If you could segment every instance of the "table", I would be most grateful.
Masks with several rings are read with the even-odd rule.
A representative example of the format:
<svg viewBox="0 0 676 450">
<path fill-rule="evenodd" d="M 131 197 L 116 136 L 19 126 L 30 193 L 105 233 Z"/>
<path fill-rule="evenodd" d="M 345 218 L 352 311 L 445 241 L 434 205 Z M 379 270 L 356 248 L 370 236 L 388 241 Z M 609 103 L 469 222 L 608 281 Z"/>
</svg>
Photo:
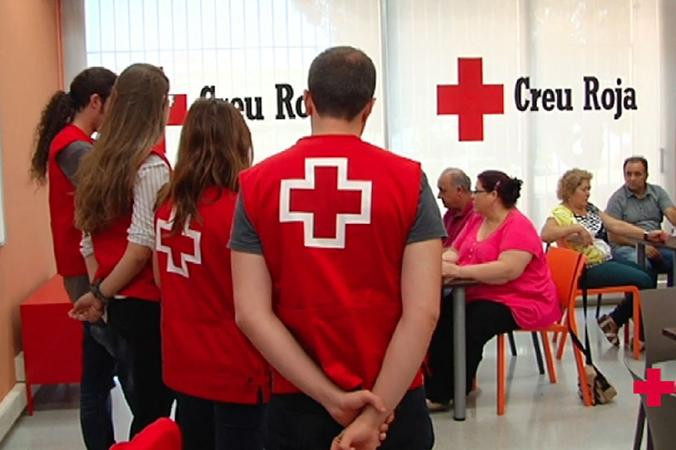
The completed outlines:
<svg viewBox="0 0 676 450">
<path fill-rule="evenodd" d="M 72 305 L 63 285 L 63 278 L 57 274 L 41 286 L 20 305 L 27 400 L 28 413 L 32 416 L 34 407 L 31 384 L 42 384 L 80 383 L 82 367 L 82 343 L 83 327 L 80 322 L 69 318 L 67 314 Z"/>
<path fill-rule="evenodd" d="M 454 389 L 453 412 L 454 421 L 465 421 L 466 413 L 466 331 L 465 308 L 465 288 L 470 285 L 478 284 L 477 280 L 467 279 L 454 279 L 450 280 L 444 280 L 444 289 L 448 288 L 452 289 L 453 312 L 453 339 Z"/>
<path fill-rule="evenodd" d="M 673 254 L 675 263 L 676 261 L 676 236 L 670 236 L 665 243 L 657 243 L 640 239 L 628 238 L 635 244 L 637 251 L 637 263 L 644 268 L 646 267 L 645 245 L 649 245 L 653 246 L 657 248 L 666 248 L 671 250 Z M 676 264 L 674 264 L 673 269 L 673 280 L 676 280 Z"/>
</svg>

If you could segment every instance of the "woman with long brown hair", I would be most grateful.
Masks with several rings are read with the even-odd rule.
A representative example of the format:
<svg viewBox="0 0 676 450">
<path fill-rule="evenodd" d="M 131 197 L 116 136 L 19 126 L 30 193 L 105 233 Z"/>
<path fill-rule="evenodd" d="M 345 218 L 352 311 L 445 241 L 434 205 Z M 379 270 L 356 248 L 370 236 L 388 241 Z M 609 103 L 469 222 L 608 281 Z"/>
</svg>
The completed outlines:
<svg viewBox="0 0 676 450">
<path fill-rule="evenodd" d="M 75 175 L 81 159 L 91 148 L 94 142 L 91 136 L 100 126 L 104 116 L 105 104 L 116 78 L 114 73 L 102 67 L 91 67 L 78 74 L 71 82 L 69 92 L 60 90 L 53 94 L 43 111 L 36 132 L 36 142 L 30 169 L 31 178 L 39 184 L 49 183 L 49 205 L 52 235 L 57 271 L 63 278 L 64 286 L 71 300 L 75 301 L 89 289 L 89 280 L 83 259 L 79 251 L 81 234 L 74 226 L 74 203 L 73 198 L 76 182 Z M 106 331 L 102 324 L 91 325 L 87 323 L 84 327 L 82 373 L 80 388 L 80 421 L 84 441 L 88 450 L 107 450 L 114 441 L 113 427 L 110 406 L 110 391 L 114 385 L 113 380 L 114 361 L 105 346 Z"/>
<path fill-rule="evenodd" d="M 163 369 L 164 382 L 177 393 L 176 419 L 182 429 L 185 450 L 263 449 L 262 422 L 264 405 L 269 397 L 269 380 L 267 364 L 237 327 L 235 322 L 228 242 L 236 201 L 239 172 L 250 166 L 252 157 L 250 132 L 240 112 L 224 100 L 203 99 L 195 101 L 189 111 L 182 129 L 177 162 L 170 184 L 162 190 L 156 218 L 156 247 L 155 260 L 156 278 L 162 293 L 162 323 Z"/>
<path fill-rule="evenodd" d="M 148 64 L 134 64 L 123 71 L 114 85 L 107 114 L 100 129 L 100 136 L 90 153 L 85 157 L 78 173 L 79 181 L 76 194 L 76 224 L 85 234 L 82 251 L 92 283 L 90 291 L 79 298 L 70 313 L 72 318 L 96 322 L 106 311 L 108 323 L 116 338 L 115 355 L 118 365 L 118 372 L 124 393 L 133 415 L 130 433 L 131 437 L 159 417 L 169 415 L 172 398 L 161 378 L 160 319 L 159 290 L 153 281 L 151 259 L 154 242 L 153 210 L 158 190 L 169 180 L 169 165 L 165 157 L 152 149 L 162 138 L 169 111 L 169 81 L 160 69 Z"/>
</svg>

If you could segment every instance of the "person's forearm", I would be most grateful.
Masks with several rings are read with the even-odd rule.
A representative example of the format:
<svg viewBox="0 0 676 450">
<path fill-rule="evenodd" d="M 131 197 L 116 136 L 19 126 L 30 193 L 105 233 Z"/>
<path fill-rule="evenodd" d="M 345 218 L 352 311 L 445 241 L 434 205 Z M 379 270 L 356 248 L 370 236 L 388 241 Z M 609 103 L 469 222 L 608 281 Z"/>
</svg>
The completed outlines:
<svg viewBox="0 0 676 450">
<path fill-rule="evenodd" d="M 438 316 L 428 311 L 421 311 L 409 315 L 409 317 L 402 317 L 394 331 L 384 358 L 380 373 L 373 388 L 373 393 L 380 397 L 387 407 L 387 412 L 377 413 L 382 422 L 399 403 L 409 388 L 413 379 L 420 368 L 427 351 L 432 334 L 435 328 Z"/>
<path fill-rule="evenodd" d="M 580 231 L 580 225 L 575 224 L 571 225 L 563 226 L 547 224 L 541 232 L 541 239 L 545 242 L 549 243 L 564 239 Z"/>
<path fill-rule="evenodd" d="M 421 366 L 438 319 L 440 306 L 440 293 L 441 269 L 438 263 L 441 247 L 438 243 L 426 241 L 406 246 L 404 255 L 401 286 L 402 294 L 402 314 L 391 338 L 385 353 L 381 368 L 373 388 L 373 393 L 381 398 L 387 408 L 385 412 L 370 411 L 382 422 L 387 416 L 400 402 Z"/>
<path fill-rule="evenodd" d="M 474 265 L 460 266 L 460 274 L 459 278 L 470 278 L 486 284 L 493 284 L 497 285 L 504 284 L 519 277 L 523 271 L 523 269 L 498 260 L 492 262 Z"/>
<path fill-rule="evenodd" d="M 88 276 L 89 281 L 92 282 L 94 279 L 96 272 L 98 269 L 98 263 L 93 253 L 88 256 L 84 258 L 86 268 Z"/>
<path fill-rule="evenodd" d="M 619 234 L 610 232 L 608 234 L 609 241 L 617 245 L 625 245 L 632 246 L 635 244 L 629 239 Z"/>
<path fill-rule="evenodd" d="M 103 294 L 108 297 L 112 297 L 125 287 L 148 263 L 153 251 L 147 247 L 129 242 L 123 255 L 111 272 L 101 282 L 100 289 Z"/>
<path fill-rule="evenodd" d="M 621 221 L 617 220 L 612 222 L 613 223 L 608 224 L 608 228 L 609 232 L 613 235 L 613 239 L 617 237 L 617 235 L 621 235 L 622 245 L 632 245 L 631 241 L 625 238 L 643 239 L 645 230 L 639 227 L 626 222 Z M 615 240 L 616 243 L 620 243 Z"/>
</svg>

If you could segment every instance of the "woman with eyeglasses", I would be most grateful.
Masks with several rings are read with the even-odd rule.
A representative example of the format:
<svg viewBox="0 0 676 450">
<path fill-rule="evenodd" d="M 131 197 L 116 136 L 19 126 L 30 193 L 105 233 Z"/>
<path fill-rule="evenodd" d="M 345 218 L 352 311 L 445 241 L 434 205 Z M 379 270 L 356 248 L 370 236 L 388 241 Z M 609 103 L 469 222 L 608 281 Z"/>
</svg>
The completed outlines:
<svg viewBox="0 0 676 450">
<path fill-rule="evenodd" d="M 466 334 L 467 382 L 468 391 L 476 374 L 485 344 L 496 335 L 518 329 L 532 329 L 550 325 L 561 318 L 562 314 L 553 282 L 537 231 L 529 219 L 516 208 L 516 202 L 519 197 L 522 181 L 508 176 L 500 171 L 489 170 L 479 174 L 473 196 L 476 215 L 470 219 L 448 250 L 444 253 L 442 261 L 442 272 L 445 279 L 475 279 L 479 284 L 466 287 Z M 447 405 L 452 399 L 454 385 L 447 380 L 453 380 L 453 355 L 450 351 L 445 361 L 430 361 L 430 375 L 426 378 L 425 385 L 428 399 L 432 404 Z"/>
</svg>

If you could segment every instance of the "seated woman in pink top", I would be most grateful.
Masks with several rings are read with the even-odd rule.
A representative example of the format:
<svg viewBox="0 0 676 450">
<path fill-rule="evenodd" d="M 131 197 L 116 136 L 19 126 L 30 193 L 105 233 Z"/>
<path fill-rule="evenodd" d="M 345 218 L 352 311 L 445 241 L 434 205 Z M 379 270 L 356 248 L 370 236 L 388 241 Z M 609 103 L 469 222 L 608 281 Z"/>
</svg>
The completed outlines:
<svg viewBox="0 0 676 450">
<path fill-rule="evenodd" d="M 470 219 L 443 258 L 442 271 L 445 279 L 468 278 L 477 280 L 480 284 L 466 288 L 466 323 L 467 387 L 471 386 L 481 359 L 484 345 L 492 338 L 498 334 L 518 329 L 531 329 L 547 326 L 558 320 L 562 315 L 555 288 L 538 233 L 529 219 L 514 206 L 519 196 L 522 182 L 499 171 L 485 171 L 479 175 L 473 195 L 476 215 Z M 431 396 L 429 391 L 433 391 L 438 377 L 452 378 L 452 354 L 446 364 L 446 370 L 439 367 L 430 367 L 431 374 L 426 381 L 427 395 L 430 402 L 445 404 L 450 401 L 453 390 L 453 386 L 445 393 L 435 392 L 436 397 Z"/>
</svg>

